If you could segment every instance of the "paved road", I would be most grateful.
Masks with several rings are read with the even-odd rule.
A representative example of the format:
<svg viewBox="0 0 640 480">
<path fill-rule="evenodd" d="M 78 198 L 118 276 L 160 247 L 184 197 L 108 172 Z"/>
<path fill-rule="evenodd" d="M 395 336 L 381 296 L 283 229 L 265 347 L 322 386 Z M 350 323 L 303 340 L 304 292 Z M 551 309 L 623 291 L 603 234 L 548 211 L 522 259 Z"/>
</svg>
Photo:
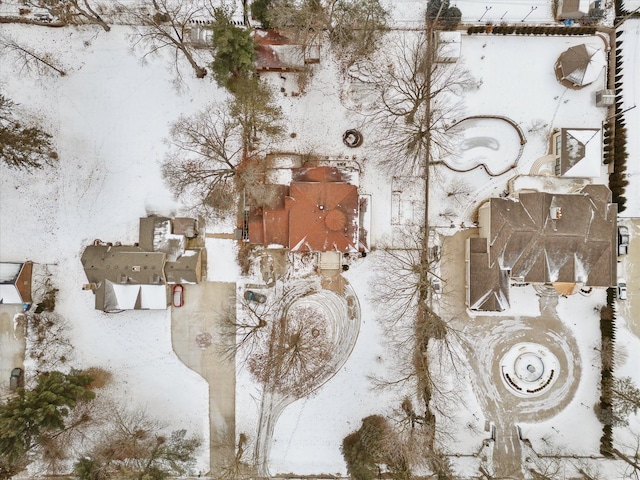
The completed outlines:
<svg viewBox="0 0 640 480">
<path fill-rule="evenodd" d="M 9 393 L 9 383 L 10 373 L 13 368 L 18 367 L 23 368 L 23 364 L 26 347 L 22 325 L 17 328 L 17 332 L 14 332 L 14 323 L 13 319 L 16 314 L 22 312 L 22 305 L 8 305 L 0 304 L 0 398 Z"/>
<path fill-rule="evenodd" d="M 234 454 L 235 420 L 235 358 L 224 359 L 220 351 L 235 344 L 235 337 L 220 335 L 222 330 L 221 319 L 223 313 L 230 310 L 235 318 L 235 296 L 236 288 L 235 283 L 205 282 L 197 285 L 185 285 L 185 306 L 178 308 L 172 308 L 172 341 L 174 350 L 183 363 L 201 375 L 209 382 L 210 454 L 210 463 L 211 473 L 219 472 L 221 466 L 227 463 Z"/>
</svg>

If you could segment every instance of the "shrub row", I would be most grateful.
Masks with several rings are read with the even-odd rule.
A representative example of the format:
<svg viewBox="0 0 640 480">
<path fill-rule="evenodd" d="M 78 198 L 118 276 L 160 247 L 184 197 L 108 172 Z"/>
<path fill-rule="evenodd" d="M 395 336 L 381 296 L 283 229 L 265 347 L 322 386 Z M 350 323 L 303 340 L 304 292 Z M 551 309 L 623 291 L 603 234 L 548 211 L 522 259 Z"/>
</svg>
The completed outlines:
<svg viewBox="0 0 640 480">
<path fill-rule="evenodd" d="M 600 440 L 600 453 L 605 456 L 612 457 L 613 438 L 612 437 L 612 400 L 613 364 L 614 366 L 613 356 L 615 341 L 615 310 L 614 306 L 615 288 L 609 288 L 607 291 L 607 305 L 601 308 L 600 328 L 601 332 L 601 391 L 599 409 L 602 413 L 600 416 L 601 420 L 605 419 L 603 427 L 603 433 Z"/>
<path fill-rule="evenodd" d="M 612 201 L 618 204 L 618 213 L 623 212 L 626 208 L 626 198 L 624 195 L 628 181 L 625 174 L 627 167 L 626 163 L 628 155 L 626 144 L 627 144 L 627 131 L 623 114 L 622 91 L 622 40 L 616 40 L 615 67 L 615 82 L 614 86 L 616 95 L 615 112 L 613 123 L 608 122 L 605 128 L 604 159 L 605 163 L 613 163 L 613 172 L 609 176 L 609 187 L 612 192 Z M 619 32 L 615 35 L 619 36 L 622 32 Z M 611 130 L 613 125 L 613 139 Z"/>
<path fill-rule="evenodd" d="M 594 35 L 596 32 L 596 28 L 592 26 L 571 27 L 563 26 L 541 26 L 525 25 L 521 26 L 513 25 L 488 25 L 484 26 L 470 26 L 467 30 L 468 35 L 486 33 L 508 35 L 508 34 L 523 35 Z"/>
</svg>

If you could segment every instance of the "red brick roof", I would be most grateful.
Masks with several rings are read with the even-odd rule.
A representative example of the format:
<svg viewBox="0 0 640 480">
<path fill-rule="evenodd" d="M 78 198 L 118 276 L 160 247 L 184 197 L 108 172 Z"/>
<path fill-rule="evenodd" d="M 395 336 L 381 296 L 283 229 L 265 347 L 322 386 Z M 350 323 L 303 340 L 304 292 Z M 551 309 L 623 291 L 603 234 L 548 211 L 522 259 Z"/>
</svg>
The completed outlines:
<svg viewBox="0 0 640 480">
<path fill-rule="evenodd" d="M 358 195 L 356 186 L 345 183 L 292 183 L 286 207 L 289 211 L 289 246 L 291 251 L 325 251 L 336 250 L 342 252 L 354 252 L 358 250 Z"/>
<path fill-rule="evenodd" d="M 291 251 L 305 252 L 312 251 L 329 251 L 354 252 L 358 251 L 359 224 L 359 200 L 357 187 L 344 181 L 339 170 L 327 167 L 297 169 L 292 172 L 294 180 L 291 184 L 282 209 L 264 210 L 263 214 L 251 218 L 249 222 L 249 235 L 251 243 L 289 247 Z"/>
</svg>

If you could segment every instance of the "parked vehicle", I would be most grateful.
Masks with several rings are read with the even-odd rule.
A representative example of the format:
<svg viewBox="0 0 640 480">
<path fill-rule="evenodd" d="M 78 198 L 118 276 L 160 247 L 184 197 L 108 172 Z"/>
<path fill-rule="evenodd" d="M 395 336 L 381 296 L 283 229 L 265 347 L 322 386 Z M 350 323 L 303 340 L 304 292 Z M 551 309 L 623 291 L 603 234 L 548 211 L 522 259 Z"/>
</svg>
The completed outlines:
<svg viewBox="0 0 640 480">
<path fill-rule="evenodd" d="M 184 305 L 184 289 L 182 285 L 178 284 L 176 284 L 173 288 L 173 306 L 176 307 L 180 307 Z"/>
<path fill-rule="evenodd" d="M 628 253 L 628 249 L 630 238 L 629 231 L 628 227 L 624 226 L 618 226 L 618 255 L 625 255 Z"/>
<path fill-rule="evenodd" d="M 622 279 L 619 279 L 618 284 L 618 299 L 621 300 L 626 300 L 627 298 L 627 287 L 626 280 Z"/>
<path fill-rule="evenodd" d="M 246 290 L 244 293 L 244 297 L 246 300 L 255 302 L 260 303 L 265 303 L 267 299 L 266 295 L 255 292 L 250 290 Z"/>
<path fill-rule="evenodd" d="M 438 278 L 433 278 L 431 281 L 432 290 L 434 294 L 438 296 L 442 294 L 442 284 L 440 279 Z"/>
<path fill-rule="evenodd" d="M 35 13 L 34 15 L 34 19 L 39 22 L 47 23 L 51 23 L 53 19 L 53 17 L 48 13 Z"/>
<path fill-rule="evenodd" d="M 23 369 L 19 368 L 15 368 L 11 371 L 10 380 L 10 391 L 15 392 L 19 388 L 24 387 L 24 373 Z"/>
</svg>

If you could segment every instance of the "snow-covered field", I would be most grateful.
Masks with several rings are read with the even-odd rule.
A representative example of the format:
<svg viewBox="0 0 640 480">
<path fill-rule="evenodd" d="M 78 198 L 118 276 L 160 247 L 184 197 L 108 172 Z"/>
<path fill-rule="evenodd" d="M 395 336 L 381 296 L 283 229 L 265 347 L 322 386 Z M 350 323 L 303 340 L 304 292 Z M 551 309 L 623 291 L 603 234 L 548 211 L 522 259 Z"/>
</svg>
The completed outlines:
<svg viewBox="0 0 640 480">
<path fill-rule="evenodd" d="M 182 212 L 161 181 L 159 162 L 164 156 L 169 124 L 183 114 L 190 114 L 224 94 L 210 79 L 196 80 L 185 62 L 183 83 L 176 89 L 169 59 L 162 56 L 142 65 L 130 48 L 128 27 L 114 26 L 109 34 L 96 27 L 50 29 L 31 26 L 2 24 L 2 30 L 34 46 L 45 46 L 55 52 L 69 74 L 65 77 L 39 76 L 18 71 L 2 58 L 0 90 L 27 112 L 35 114 L 55 137 L 60 160 L 57 166 L 31 174 L 3 169 L 0 179 L 0 261 L 31 261 L 48 265 L 59 291 L 57 311 L 71 322 L 77 366 L 109 366 L 115 378 L 111 393 L 128 405 L 143 407 L 175 428 L 185 428 L 209 441 L 208 385 L 181 363 L 171 348 L 170 311 L 129 312 L 110 316 L 93 309 L 93 295 L 80 289 L 86 280 L 79 260 L 83 247 L 94 240 L 136 242 L 139 217 L 152 213 Z M 470 222 L 477 201 L 502 192 L 513 175 L 529 173 L 535 161 L 547 153 L 550 130 L 563 127 L 600 127 L 607 110 L 595 107 L 595 91 L 604 87 L 605 71 L 593 84 L 581 90 L 568 90 L 557 82 L 552 68 L 561 52 L 584 41 L 606 49 L 601 37 L 505 37 L 493 35 L 463 36 L 463 61 L 479 85 L 464 94 L 465 115 L 503 115 L 516 121 L 528 137 L 516 170 L 495 179 L 478 170 L 457 175 L 446 169 L 439 172 L 441 182 L 432 189 L 432 224 L 444 226 L 441 233 L 455 233 L 448 223 Z M 276 425 L 270 460 L 271 473 L 345 474 L 345 467 L 339 448 L 343 437 L 359 427 L 363 416 L 389 413 L 403 398 L 395 391 L 372 391 L 369 376 L 387 372 L 395 353 L 385 348 L 370 287 L 380 258 L 373 254 L 345 274 L 360 299 L 362 322 L 356 346 L 344 367 L 316 393 L 287 407 Z M 353 158 L 365 168 L 360 180 L 360 194 L 372 194 L 372 245 L 379 245 L 392 234 L 392 179 L 374 166 L 377 148 L 369 139 L 356 151 L 342 144 L 342 132 L 360 125 L 362 118 L 342 106 L 340 75 L 330 62 L 317 67 L 305 95 L 298 97 L 278 95 L 290 135 L 278 146 L 282 150 Z M 599 368 L 593 348 L 600 336 L 593 308 L 604 300 L 596 293 L 588 299 L 578 296 L 560 300 L 559 315 L 577 339 L 582 363 L 582 378 L 574 400 L 560 415 L 543 423 L 526 425 L 526 437 L 539 446 L 543 437 L 558 446 L 569 445 L 579 454 L 597 454 L 599 425 L 589 410 L 598 397 Z M 550 0 L 527 1 L 457 1 L 467 21 L 520 21 L 526 14 L 532 22 L 550 22 Z M 624 26 L 625 70 L 624 99 L 626 109 L 640 101 L 636 78 L 640 78 L 640 20 L 628 20 Z M 242 368 L 237 377 L 237 431 L 250 433 L 256 424 L 260 390 Z M 232 240 L 207 239 L 209 258 L 216 257 L 207 275 L 210 281 L 235 281 L 240 279 Z M 467 410 L 459 415 L 461 429 L 450 447 L 465 454 L 474 451 L 480 437 L 465 434 L 465 425 L 485 422 L 479 407 L 469 388 Z M 625 215 L 636 216 L 640 210 L 639 179 L 640 135 L 629 133 L 630 191 Z M 620 326 L 618 339 L 629 356 L 619 367 L 620 374 L 635 376 L 640 384 L 640 341 Z M 397 0 L 393 2 L 395 24 L 408 27 L 416 26 L 426 6 L 426 1 Z M 513 314 L 540 314 L 530 302 L 532 289 L 512 290 Z M 632 109 L 625 115 L 629 132 L 640 132 L 640 109 Z M 445 195 L 452 183 L 468 186 L 466 200 Z M 206 226 L 208 232 L 231 232 L 229 221 Z M 197 469 L 207 470 L 208 454 L 203 448 Z M 445 221 L 440 213 L 454 211 Z"/>
<path fill-rule="evenodd" d="M 640 217 L 640 167 L 640 135 L 636 132 L 640 132 L 640 89 L 638 82 L 640 75 L 640 19 L 633 18 L 625 21 L 621 28 L 623 34 L 617 39 L 622 41 L 623 63 L 622 110 L 627 110 L 623 116 L 627 129 L 627 149 L 628 153 L 627 168 L 627 177 L 628 181 L 626 209 L 620 216 L 627 217 Z"/>
<path fill-rule="evenodd" d="M 3 167 L 0 179 L 0 258 L 4 261 L 31 261 L 48 265 L 59 293 L 56 308 L 73 326 L 72 337 L 76 365 L 81 367 L 100 366 L 110 369 L 115 377 L 111 394 L 125 406 L 146 409 L 149 415 L 162 419 L 172 429 L 185 428 L 208 443 L 208 387 L 205 381 L 178 360 L 171 346 L 170 311 L 127 312 L 119 315 L 108 315 L 94 309 L 94 295 L 81 289 L 86 280 L 80 260 L 83 248 L 95 239 L 132 243 L 137 240 L 139 217 L 154 212 L 167 214 L 179 210 L 160 178 L 159 162 L 163 157 L 168 125 L 182 113 L 189 114 L 218 94 L 217 88 L 208 80 L 198 82 L 188 77 L 181 93 L 176 91 L 164 61 L 160 58 L 144 67 L 130 51 L 126 27 L 114 27 L 108 34 L 96 27 L 53 29 L 19 25 L 2 25 L 3 33 L 12 35 L 32 46 L 48 45 L 68 70 L 67 77 L 33 75 L 18 71 L 3 57 L 0 72 L 0 91 L 19 104 L 24 111 L 37 115 L 54 136 L 60 159 L 57 166 L 32 173 L 11 171 Z M 198 468 L 207 471 L 208 456 L 203 449 Z"/>
</svg>

